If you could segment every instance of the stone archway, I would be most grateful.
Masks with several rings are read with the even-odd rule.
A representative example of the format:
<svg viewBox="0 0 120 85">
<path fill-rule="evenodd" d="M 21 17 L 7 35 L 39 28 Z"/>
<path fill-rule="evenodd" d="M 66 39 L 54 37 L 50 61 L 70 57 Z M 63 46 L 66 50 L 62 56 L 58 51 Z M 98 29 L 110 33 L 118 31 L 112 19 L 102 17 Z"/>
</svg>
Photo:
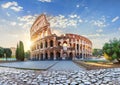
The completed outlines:
<svg viewBox="0 0 120 85">
<path fill-rule="evenodd" d="M 71 52 L 70 51 L 68 60 L 72 60 L 73 58 L 73 53 Z"/>
<path fill-rule="evenodd" d="M 48 53 L 45 53 L 45 60 L 48 60 Z"/>
<path fill-rule="evenodd" d="M 41 57 L 40 60 L 43 60 L 43 53 L 41 53 Z"/>
<path fill-rule="evenodd" d="M 57 52 L 56 55 L 56 60 L 61 60 L 60 53 L 61 52 Z"/>
<path fill-rule="evenodd" d="M 82 53 L 80 53 L 80 58 L 82 58 Z"/>
<path fill-rule="evenodd" d="M 45 46 L 47 49 L 48 45 L 47 41 L 45 41 L 45 42 Z"/>
<path fill-rule="evenodd" d="M 39 60 L 39 54 L 37 54 L 37 60 Z"/>
<path fill-rule="evenodd" d="M 53 40 L 50 40 L 50 47 L 53 47 Z"/>
<path fill-rule="evenodd" d="M 53 60 L 54 59 L 54 55 L 52 51 L 50 54 L 50 60 Z"/>
</svg>

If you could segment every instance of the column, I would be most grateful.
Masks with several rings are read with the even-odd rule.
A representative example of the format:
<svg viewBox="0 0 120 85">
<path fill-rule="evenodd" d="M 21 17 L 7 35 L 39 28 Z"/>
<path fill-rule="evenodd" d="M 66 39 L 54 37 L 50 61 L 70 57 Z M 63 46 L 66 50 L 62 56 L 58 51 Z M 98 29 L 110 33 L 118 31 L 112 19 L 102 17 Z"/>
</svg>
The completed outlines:
<svg viewBox="0 0 120 85">
<path fill-rule="evenodd" d="M 54 60 L 56 60 L 56 51 L 55 50 L 53 51 L 54 55 Z"/>
<path fill-rule="evenodd" d="M 56 37 L 54 37 L 53 42 L 53 47 L 56 47 Z"/>
<path fill-rule="evenodd" d="M 63 50 L 61 50 L 60 53 L 60 58 L 64 57 L 63 56 Z"/>
<path fill-rule="evenodd" d="M 48 50 L 47 54 L 48 52 L 48 59 L 50 59 L 50 52 Z"/>
<path fill-rule="evenodd" d="M 43 50 L 43 60 L 45 60 L 45 52 Z"/>
</svg>

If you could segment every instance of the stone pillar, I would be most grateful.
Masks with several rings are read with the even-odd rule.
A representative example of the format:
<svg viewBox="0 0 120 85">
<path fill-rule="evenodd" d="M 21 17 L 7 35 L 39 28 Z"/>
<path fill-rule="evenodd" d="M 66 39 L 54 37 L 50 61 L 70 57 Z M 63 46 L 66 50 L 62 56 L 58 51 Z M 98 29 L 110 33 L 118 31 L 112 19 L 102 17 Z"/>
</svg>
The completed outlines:
<svg viewBox="0 0 120 85">
<path fill-rule="evenodd" d="M 63 50 L 61 50 L 60 53 L 60 58 L 64 57 L 63 56 Z"/>
<path fill-rule="evenodd" d="M 48 38 L 47 44 L 48 42 L 48 47 L 50 47 L 50 40 Z"/>
<path fill-rule="evenodd" d="M 84 44 L 82 39 L 82 52 L 81 50 L 82 55 L 82 59 L 84 59 L 84 55 L 82 54 L 84 54 L 83 49 L 83 44 Z"/>
<path fill-rule="evenodd" d="M 54 55 L 54 60 L 56 60 L 56 51 L 55 50 L 53 51 Z"/>
<path fill-rule="evenodd" d="M 42 44 L 43 42 L 43 49 L 45 49 L 45 40 L 43 40 Z"/>
<path fill-rule="evenodd" d="M 72 51 L 73 55 L 73 60 L 75 60 L 75 51 Z"/>
<path fill-rule="evenodd" d="M 50 59 L 50 52 L 48 50 L 47 55 L 48 53 L 48 59 Z"/>
<path fill-rule="evenodd" d="M 43 60 L 45 60 L 45 51 L 43 51 Z"/>
<path fill-rule="evenodd" d="M 53 44 L 53 47 L 56 47 L 56 37 L 54 37 L 53 42 L 54 46 Z"/>
</svg>

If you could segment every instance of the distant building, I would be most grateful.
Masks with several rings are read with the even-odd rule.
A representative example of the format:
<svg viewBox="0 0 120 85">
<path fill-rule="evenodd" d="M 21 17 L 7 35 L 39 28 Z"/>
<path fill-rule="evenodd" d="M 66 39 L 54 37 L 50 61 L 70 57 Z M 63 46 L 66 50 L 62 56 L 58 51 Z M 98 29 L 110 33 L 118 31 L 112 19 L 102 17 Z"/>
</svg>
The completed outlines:
<svg viewBox="0 0 120 85">
<path fill-rule="evenodd" d="M 55 60 L 66 59 L 71 60 L 77 58 L 87 58 L 91 56 L 92 54 L 92 42 L 88 39 L 85 37 L 79 35 L 73 34 L 69 33 L 71 34 L 66 34 L 59 36 L 55 35 L 57 34 L 52 34 L 50 27 L 50 24 L 47 19 L 45 15 L 43 14 L 39 16 L 33 24 L 30 30 L 31 41 L 33 42 L 31 48 L 31 59 L 40 60 Z"/>
<path fill-rule="evenodd" d="M 16 52 L 16 48 L 14 47 L 9 48 L 11 49 L 12 53 L 11 57 L 12 56 L 15 56 Z"/>
</svg>

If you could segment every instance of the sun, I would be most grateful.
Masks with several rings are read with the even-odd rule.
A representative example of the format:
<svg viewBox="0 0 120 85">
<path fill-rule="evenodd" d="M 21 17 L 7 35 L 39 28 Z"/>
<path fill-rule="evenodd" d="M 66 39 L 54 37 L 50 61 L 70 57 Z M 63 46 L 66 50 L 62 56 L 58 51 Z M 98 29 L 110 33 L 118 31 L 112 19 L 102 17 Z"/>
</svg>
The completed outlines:
<svg viewBox="0 0 120 85">
<path fill-rule="evenodd" d="M 31 41 L 27 41 L 29 42 L 27 43 L 30 48 L 32 44 L 32 42 Z"/>
<path fill-rule="evenodd" d="M 26 42 L 26 47 L 25 45 L 26 50 L 30 50 L 31 46 L 32 46 L 32 42 L 29 40 L 27 41 Z"/>
</svg>

